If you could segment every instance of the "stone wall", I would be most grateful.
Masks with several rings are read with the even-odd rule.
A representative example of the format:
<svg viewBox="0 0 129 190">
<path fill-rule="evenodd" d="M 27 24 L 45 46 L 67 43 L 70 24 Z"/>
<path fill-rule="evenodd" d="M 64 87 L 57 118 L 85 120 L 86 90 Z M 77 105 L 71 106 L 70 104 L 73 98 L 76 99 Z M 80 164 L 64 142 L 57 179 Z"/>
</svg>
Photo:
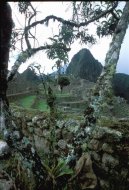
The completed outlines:
<svg viewBox="0 0 129 190">
<path fill-rule="evenodd" d="M 56 125 L 51 127 L 49 117 L 46 115 L 42 113 L 38 114 L 34 116 L 30 116 L 26 115 L 26 112 L 22 113 L 18 112 L 14 111 L 16 112 L 13 112 L 13 115 L 16 125 L 18 125 L 24 135 L 28 137 L 32 144 L 36 149 L 40 155 L 50 153 L 50 145 L 52 136 L 51 135 L 52 130 L 54 129 L 55 135 L 55 150 L 54 150 L 58 156 L 61 154 L 67 156 L 68 152 L 71 152 L 71 149 L 75 148 L 72 146 L 73 140 L 76 136 L 79 129 L 79 125 L 80 125 L 79 121 L 74 119 L 66 119 L 56 120 Z M 66 153 L 67 151 L 67 155 Z"/>
<path fill-rule="evenodd" d="M 81 156 L 88 153 L 91 157 L 94 174 L 97 178 L 97 187 L 93 186 L 92 190 L 129 190 L 129 118 L 120 118 L 108 117 L 104 116 L 100 118 L 95 126 L 89 127 L 85 126 L 84 120 L 80 121 L 73 119 L 67 119 L 57 120 L 55 126 L 50 126 L 49 120 L 46 115 L 40 114 L 33 116 L 27 116 L 18 114 L 14 112 L 15 119 L 17 124 L 21 128 L 23 133 L 28 136 L 30 140 L 40 155 L 45 154 L 50 154 L 51 127 L 53 127 L 55 134 L 55 147 L 53 150 L 53 154 L 58 157 L 63 157 L 69 162 L 71 160 L 75 161 L 77 166 L 80 158 L 84 158 Z M 89 176 L 86 172 L 83 176 Z M 79 172 L 78 178 L 80 174 Z"/>
<path fill-rule="evenodd" d="M 78 84 L 74 85 L 71 83 L 70 87 L 69 85 L 71 95 L 75 96 L 76 97 L 80 97 L 80 99 L 87 100 L 88 100 L 89 96 L 90 98 L 91 91 L 93 88 L 95 84 L 95 83 L 89 81 L 84 79 L 79 79 L 78 82 Z"/>
<path fill-rule="evenodd" d="M 101 122 L 100 122 L 98 126 L 96 126 L 94 130 L 90 129 L 88 133 L 89 133 L 88 147 L 92 158 L 94 171 L 98 179 L 99 184 L 99 188 L 103 190 L 128 190 L 129 188 L 129 119 L 122 119 L 115 121 L 110 118 L 109 121 L 109 125 L 105 123 Z"/>
</svg>

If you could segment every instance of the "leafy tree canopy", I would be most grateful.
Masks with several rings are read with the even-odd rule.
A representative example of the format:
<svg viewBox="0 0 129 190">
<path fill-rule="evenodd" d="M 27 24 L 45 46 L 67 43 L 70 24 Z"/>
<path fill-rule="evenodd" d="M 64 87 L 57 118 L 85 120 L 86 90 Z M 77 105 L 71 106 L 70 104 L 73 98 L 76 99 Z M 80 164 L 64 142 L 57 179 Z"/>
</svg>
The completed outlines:
<svg viewBox="0 0 129 190">
<path fill-rule="evenodd" d="M 63 18 L 52 15 L 50 15 L 37 21 L 36 18 L 38 12 L 31 2 L 18 2 L 18 8 L 21 14 L 25 14 L 25 27 L 18 31 L 14 26 L 13 30 L 11 44 L 14 49 L 15 45 L 20 39 L 21 43 L 21 47 L 22 51 L 19 55 L 9 76 L 10 81 L 14 75 L 21 64 L 22 63 L 26 62 L 27 59 L 39 51 L 45 50 L 49 59 L 53 59 L 57 65 L 68 62 L 68 52 L 70 51 L 70 47 L 73 42 L 80 39 L 80 43 L 87 44 L 87 43 L 94 44 L 96 43 L 96 37 L 89 33 L 89 27 L 93 22 L 96 26 L 96 34 L 100 37 L 114 34 L 117 25 L 121 16 L 122 12 L 118 7 L 119 3 L 118 1 L 80 1 L 82 2 L 75 1 L 71 1 L 71 10 L 73 14 L 72 18 L 68 20 L 63 19 Z M 59 22 L 59 29 L 57 34 L 50 36 L 48 40 L 40 46 L 36 45 L 35 41 L 39 41 L 36 36 L 36 32 L 32 32 L 35 27 L 35 30 L 38 25 L 45 25 L 51 27 L 54 21 Z M 51 19 L 53 22 L 50 23 Z"/>
<path fill-rule="evenodd" d="M 70 84 L 69 78 L 65 76 L 60 76 L 58 80 L 58 84 L 63 87 L 64 86 L 66 86 Z"/>
</svg>

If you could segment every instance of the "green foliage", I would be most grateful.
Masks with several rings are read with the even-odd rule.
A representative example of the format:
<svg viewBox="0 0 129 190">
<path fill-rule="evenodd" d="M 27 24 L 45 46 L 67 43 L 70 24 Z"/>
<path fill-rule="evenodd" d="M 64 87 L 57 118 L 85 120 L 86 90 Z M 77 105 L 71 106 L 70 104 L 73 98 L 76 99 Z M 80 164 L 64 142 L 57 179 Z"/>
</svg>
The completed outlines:
<svg viewBox="0 0 129 190">
<path fill-rule="evenodd" d="M 62 25 L 59 35 L 61 40 L 63 40 L 65 44 L 71 45 L 69 44 L 73 43 L 74 34 L 73 33 L 73 27 L 71 26 L 67 26 L 69 25 L 62 24 Z"/>
<path fill-rule="evenodd" d="M 81 2 L 72 2 L 73 8 L 73 21 L 77 23 L 84 22 L 88 22 L 88 21 L 96 18 L 97 19 L 93 22 L 97 25 L 96 32 L 96 34 L 100 37 L 106 36 L 109 35 L 113 35 L 114 32 L 119 20 L 121 16 L 122 12 L 121 10 L 116 8 L 118 4 L 118 3 L 111 1 L 102 1 L 98 2 L 88 1 L 85 1 Z M 80 38 L 82 42 L 91 43 L 95 43 L 95 39 L 94 37 L 87 34 L 87 25 L 84 25 L 82 32 L 84 32 L 84 34 L 83 35 L 77 34 L 78 38 Z M 103 13 L 108 10 L 112 8 L 115 4 L 116 5 L 113 9 L 106 14 L 104 15 L 100 18 L 97 18 Z M 102 18 L 104 19 L 101 19 Z"/>
<path fill-rule="evenodd" d="M 97 28 L 97 34 L 100 38 L 101 37 L 109 35 L 113 35 L 114 32 L 117 26 L 119 20 L 117 20 L 112 17 L 109 21 L 105 21 L 101 22 L 101 27 L 100 24 Z"/>
<path fill-rule="evenodd" d="M 80 43 L 82 44 L 86 44 L 90 43 L 91 44 L 95 44 L 96 42 L 96 40 L 93 35 L 89 34 L 85 31 L 80 31 L 75 35 L 75 39 L 80 39 Z"/>
<path fill-rule="evenodd" d="M 70 81 L 68 77 L 64 76 L 59 76 L 58 81 L 58 85 L 59 85 L 63 88 L 65 86 L 69 85 L 70 83 Z"/>
<path fill-rule="evenodd" d="M 54 37 L 47 38 L 50 40 L 50 44 L 46 43 L 44 45 L 49 48 L 46 51 L 48 58 L 54 60 L 58 67 L 59 63 L 67 63 L 68 61 L 68 53 L 70 45 L 76 40 L 79 40 L 81 44 L 88 44 L 86 43 L 94 44 L 96 43 L 96 39 L 93 34 L 89 34 L 88 29 L 88 25 L 90 25 L 90 23 L 95 23 L 97 27 L 96 30 L 97 35 L 100 37 L 113 34 L 117 25 L 122 12 L 117 8 L 118 4 L 116 1 L 106 1 L 108 2 L 102 1 L 98 2 L 88 1 L 83 1 L 79 2 L 75 1 L 76 2 L 70 2 L 72 3 L 73 13 L 73 18 L 68 20 L 67 21 L 61 18 L 59 18 L 55 16 L 50 16 L 46 17 L 46 18 L 42 24 L 45 24 L 47 27 L 51 18 L 53 21 L 57 20 L 60 22 L 59 27 L 59 32 L 58 34 L 53 36 Z M 35 11 L 30 2 L 18 2 L 19 11 L 25 14 L 29 26 L 30 21 L 35 14 L 36 16 L 36 8 Z M 29 51 L 28 54 L 20 56 L 19 60 L 23 62 L 34 53 L 29 54 Z M 22 35 L 19 33 L 18 35 L 18 32 L 13 32 L 12 37 L 12 44 L 15 44 L 15 37 L 18 39 L 19 34 Z M 28 34 L 32 36 L 32 34 L 28 30 Z M 108 12 L 109 9 L 113 9 L 112 10 Z M 27 34 L 25 31 L 23 35 Z M 15 45 L 13 45 L 13 48 L 15 48 Z M 104 12 L 107 11 L 106 15 Z M 28 37 L 28 42 L 29 40 L 29 35 Z M 31 7 L 33 10 L 32 12 Z M 39 50 L 41 50 L 40 47 Z"/>
<path fill-rule="evenodd" d="M 48 164 L 43 162 L 43 166 L 44 166 L 48 174 L 48 178 L 45 180 L 48 181 L 50 184 L 51 182 L 53 186 L 53 190 L 54 190 L 58 189 L 60 181 L 62 181 L 63 184 L 65 179 L 66 181 L 66 176 L 70 177 L 73 173 L 73 170 L 69 168 L 69 167 L 64 160 L 60 159 L 57 163 L 58 164 L 55 164 L 51 167 L 50 168 Z M 65 183 L 64 185 L 66 185 Z"/>
<path fill-rule="evenodd" d="M 18 2 L 19 11 L 21 14 L 26 12 L 27 11 L 30 4 L 30 2 L 26 1 L 24 2 Z"/>
<path fill-rule="evenodd" d="M 52 176 L 55 178 L 53 179 L 58 179 L 56 178 L 66 175 L 73 174 L 72 168 L 71 170 L 64 160 L 60 159 L 57 164 L 57 165 L 52 166 L 52 168 L 51 168 L 43 163 L 43 164 L 51 177 Z"/>
<path fill-rule="evenodd" d="M 62 42 L 63 41 L 59 38 L 57 37 L 60 37 L 56 35 L 52 38 L 49 38 L 50 41 L 51 39 L 52 45 L 51 43 L 52 47 L 50 49 L 46 50 L 47 56 L 48 58 L 54 60 L 54 59 L 61 62 L 67 63 L 68 62 L 68 58 L 67 49 L 66 51 L 67 47 L 66 44 Z"/>
<path fill-rule="evenodd" d="M 115 10 L 110 13 L 109 13 L 105 16 L 104 21 L 100 22 L 97 26 L 97 28 L 96 32 L 99 37 L 107 36 L 109 35 L 113 35 L 113 33 L 114 33 L 120 18 L 122 13 L 122 11 L 118 9 L 119 10 Z"/>
</svg>

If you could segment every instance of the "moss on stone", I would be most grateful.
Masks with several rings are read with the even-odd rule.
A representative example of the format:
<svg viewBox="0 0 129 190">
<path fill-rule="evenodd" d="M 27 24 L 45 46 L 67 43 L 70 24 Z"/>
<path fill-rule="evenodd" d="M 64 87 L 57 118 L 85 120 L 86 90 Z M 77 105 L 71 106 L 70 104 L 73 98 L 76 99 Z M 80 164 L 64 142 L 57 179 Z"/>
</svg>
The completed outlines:
<svg viewBox="0 0 129 190">
<path fill-rule="evenodd" d="M 17 187 L 21 189 L 29 190 L 36 189 L 36 183 L 35 178 L 32 173 L 30 168 L 26 165 L 26 161 L 22 160 L 20 154 L 16 153 L 14 155 L 10 157 L 10 158 L 5 164 L 5 169 L 13 178 L 15 182 L 16 186 Z"/>
<path fill-rule="evenodd" d="M 114 129 L 116 129 L 124 133 L 129 132 L 129 122 L 128 118 L 126 121 L 126 118 L 120 119 L 119 119 L 115 117 L 109 117 L 103 116 L 99 118 L 97 122 L 97 125 L 101 127 L 108 127 Z"/>
</svg>

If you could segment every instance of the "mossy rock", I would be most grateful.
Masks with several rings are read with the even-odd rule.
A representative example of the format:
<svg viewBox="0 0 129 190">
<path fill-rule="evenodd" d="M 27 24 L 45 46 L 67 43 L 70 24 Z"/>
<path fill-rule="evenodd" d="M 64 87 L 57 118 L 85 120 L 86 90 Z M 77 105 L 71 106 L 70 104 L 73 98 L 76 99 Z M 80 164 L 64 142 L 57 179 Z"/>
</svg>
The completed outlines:
<svg viewBox="0 0 129 190">
<path fill-rule="evenodd" d="M 128 119 L 124 118 L 122 119 L 114 117 L 109 117 L 103 116 L 99 118 L 97 122 L 97 125 L 101 127 L 107 127 L 118 130 L 119 131 L 125 134 L 125 133 L 129 134 L 129 119 L 127 118 Z"/>
<path fill-rule="evenodd" d="M 20 154 L 16 153 L 15 152 L 15 157 L 14 155 L 10 157 L 11 158 L 7 160 L 5 164 L 4 168 L 9 175 L 11 175 L 15 181 L 16 187 L 20 188 L 21 189 L 29 190 L 36 189 L 36 181 L 34 176 L 33 173 L 32 173 L 30 168 L 26 165 L 26 161 L 23 161 L 21 158 Z"/>
</svg>

